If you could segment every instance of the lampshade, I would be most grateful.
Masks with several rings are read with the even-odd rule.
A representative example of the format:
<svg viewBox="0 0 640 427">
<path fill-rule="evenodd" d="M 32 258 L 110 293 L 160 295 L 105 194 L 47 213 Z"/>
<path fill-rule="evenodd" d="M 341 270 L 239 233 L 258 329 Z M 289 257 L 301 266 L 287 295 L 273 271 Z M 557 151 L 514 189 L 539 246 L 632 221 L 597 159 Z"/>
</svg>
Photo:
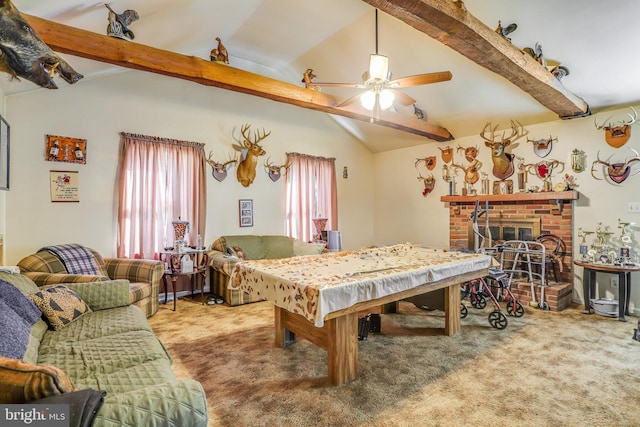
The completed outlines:
<svg viewBox="0 0 640 427">
<path fill-rule="evenodd" d="M 388 73 L 388 57 L 383 55 L 375 54 L 370 54 L 369 78 L 371 79 L 383 81 L 387 79 Z"/>
<path fill-rule="evenodd" d="M 368 110 L 373 110 L 376 100 L 376 95 L 373 90 L 369 90 L 365 92 L 364 92 L 360 98 L 362 106 Z"/>
<path fill-rule="evenodd" d="M 382 90 L 379 96 L 379 100 L 380 108 L 384 110 L 385 109 L 390 108 L 393 103 L 395 96 L 393 92 L 388 90 Z"/>
<path fill-rule="evenodd" d="M 395 97 L 394 93 L 388 90 L 383 90 L 377 93 L 373 90 L 369 90 L 364 92 L 360 98 L 362 106 L 368 110 L 373 110 L 377 101 L 381 110 L 390 108 L 393 103 Z"/>
</svg>

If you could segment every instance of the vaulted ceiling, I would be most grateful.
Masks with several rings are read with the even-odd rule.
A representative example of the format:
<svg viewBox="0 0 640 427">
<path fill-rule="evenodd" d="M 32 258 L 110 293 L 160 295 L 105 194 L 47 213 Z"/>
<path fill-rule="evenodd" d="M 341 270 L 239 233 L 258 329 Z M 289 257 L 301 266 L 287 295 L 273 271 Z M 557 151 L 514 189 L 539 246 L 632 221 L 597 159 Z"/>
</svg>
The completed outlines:
<svg viewBox="0 0 640 427">
<path fill-rule="evenodd" d="M 132 43 L 205 59 L 216 44 L 215 37 L 220 37 L 230 53 L 230 66 L 301 87 L 303 71 L 312 67 L 319 81 L 361 83 L 361 73 L 368 68 L 369 54 L 375 51 L 374 6 L 379 8 L 379 52 L 389 57 L 390 68 L 394 78 L 448 70 L 454 75 L 451 81 L 403 89 L 426 114 L 426 123 L 447 130 L 456 138 L 477 134 L 487 121 L 507 124 L 512 118 L 526 125 L 558 119 L 559 113 L 537 99 L 538 89 L 527 91 L 526 78 L 495 66 L 503 60 L 498 53 L 477 42 L 469 43 L 470 36 L 462 34 L 447 21 L 434 31 L 424 27 L 422 18 L 429 20 L 435 17 L 424 5 L 455 2 L 448 0 L 383 1 L 371 0 L 244 0 L 240 2 L 231 0 L 114 0 L 109 4 L 118 12 L 134 8 L 141 18 L 129 26 L 136 36 Z M 638 30 L 635 20 L 640 14 L 640 2 L 616 0 L 607 2 L 588 0 L 577 2 L 510 0 L 468 0 L 464 2 L 465 11 L 477 19 L 480 34 L 494 29 L 500 20 L 503 26 L 517 22 L 518 29 L 509 35 L 514 51 L 540 43 L 545 58 L 559 62 L 571 72 L 557 84 L 561 91 L 590 107 L 593 112 L 638 103 L 640 99 L 640 83 L 634 74 L 640 67 L 640 56 L 634 54 L 634 44 Z M 25 14 L 99 34 L 106 35 L 107 11 L 103 3 L 89 4 L 73 0 L 13 0 L 16 7 Z M 434 139 L 333 114 L 334 119 L 375 152 L 426 143 Z M 123 67 L 66 54 L 64 58 L 88 79 L 97 79 L 107 74 L 126 71 Z M 39 89 L 33 83 L 0 78 L 0 86 L 7 95 Z M 323 94 L 340 99 L 348 98 L 359 92 L 356 88 L 323 88 Z M 451 48 L 457 38 L 479 48 L 472 54 Z M 412 121 L 414 108 L 397 106 L 395 114 Z"/>
</svg>

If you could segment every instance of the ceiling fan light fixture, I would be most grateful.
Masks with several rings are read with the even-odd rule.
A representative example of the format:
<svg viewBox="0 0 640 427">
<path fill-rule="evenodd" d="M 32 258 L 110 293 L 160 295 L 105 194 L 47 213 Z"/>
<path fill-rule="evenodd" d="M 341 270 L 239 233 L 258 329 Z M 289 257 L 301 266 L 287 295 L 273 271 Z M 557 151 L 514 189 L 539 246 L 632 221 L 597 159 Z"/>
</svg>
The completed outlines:
<svg viewBox="0 0 640 427">
<path fill-rule="evenodd" d="M 361 95 L 360 98 L 361 103 L 364 108 L 370 111 L 372 111 L 375 105 L 376 101 L 376 95 L 374 91 L 370 90 L 368 90 Z"/>
<path fill-rule="evenodd" d="M 380 108 L 384 110 L 387 109 L 392 106 L 395 96 L 393 92 L 388 90 L 382 90 L 379 96 L 379 100 Z"/>
<path fill-rule="evenodd" d="M 378 54 L 371 54 L 370 57 L 369 74 L 369 78 L 375 80 L 383 81 L 387 79 L 389 70 L 388 63 L 388 57 Z"/>
<path fill-rule="evenodd" d="M 376 92 L 375 90 L 368 90 L 362 94 L 360 98 L 361 104 L 366 110 L 372 111 L 375 107 L 377 102 L 380 109 L 383 110 L 387 109 L 392 106 L 395 96 L 393 92 L 388 90 L 384 90 Z"/>
</svg>

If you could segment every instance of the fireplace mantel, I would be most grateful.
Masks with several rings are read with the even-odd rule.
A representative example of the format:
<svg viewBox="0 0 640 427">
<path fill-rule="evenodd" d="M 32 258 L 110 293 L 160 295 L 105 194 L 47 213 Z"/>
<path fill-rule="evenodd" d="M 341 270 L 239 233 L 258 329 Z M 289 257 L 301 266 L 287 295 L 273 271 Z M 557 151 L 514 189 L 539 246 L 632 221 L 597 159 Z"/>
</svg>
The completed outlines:
<svg viewBox="0 0 640 427">
<path fill-rule="evenodd" d="M 533 192 L 509 194 L 477 195 L 469 196 L 441 196 L 441 202 L 458 203 L 475 203 L 476 199 L 482 202 L 486 200 L 490 202 L 507 202 L 530 201 L 551 201 L 577 200 L 579 197 L 579 193 L 574 190 L 569 191 L 555 192 Z"/>
</svg>

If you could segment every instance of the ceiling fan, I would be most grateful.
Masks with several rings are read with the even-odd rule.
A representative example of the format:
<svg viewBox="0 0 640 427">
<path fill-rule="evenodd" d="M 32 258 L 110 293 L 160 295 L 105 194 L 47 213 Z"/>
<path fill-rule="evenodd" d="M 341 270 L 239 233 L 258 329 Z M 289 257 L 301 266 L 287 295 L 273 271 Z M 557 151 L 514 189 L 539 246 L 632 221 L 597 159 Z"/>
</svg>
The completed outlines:
<svg viewBox="0 0 640 427">
<path fill-rule="evenodd" d="M 413 98 L 396 89 L 446 81 L 452 79 L 452 74 L 448 71 L 415 75 L 392 80 L 388 64 L 388 57 L 378 53 L 378 9 L 375 9 L 375 54 L 370 54 L 369 70 L 364 72 L 362 76 L 363 84 L 349 83 L 332 83 L 310 82 L 309 86 L 349 87 L 367 89 L 366 91 L 350 98 L 336 106 L 343 107 L 351 104 L 359 100 L 364 107 L 369 110 L 375 110 L 376 115 L 379 110 L 384 110 L 392 106 L 395 100 L 403 106 L 409 106 L 416 102 Z"/>
</svg>

